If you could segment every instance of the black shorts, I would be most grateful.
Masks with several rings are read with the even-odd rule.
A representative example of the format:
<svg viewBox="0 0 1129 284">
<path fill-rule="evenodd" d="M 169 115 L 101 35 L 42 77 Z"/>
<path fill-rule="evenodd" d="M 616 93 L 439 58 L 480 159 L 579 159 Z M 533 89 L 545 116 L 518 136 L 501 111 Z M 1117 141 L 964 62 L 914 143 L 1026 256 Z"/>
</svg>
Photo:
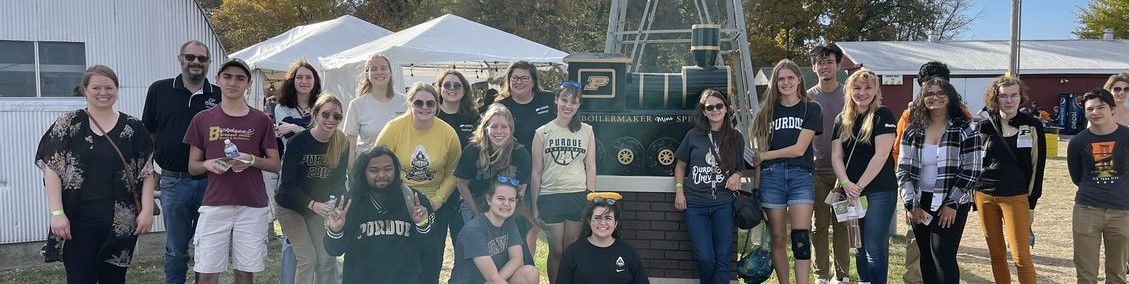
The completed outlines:
<svg viewBox="0 0 1129 284">
<path fill-rule="evenodd" d="M 579 191 L 581 192 L 541 195 L 538 199 L 538 209 L 541 220 L 548 224 L 560 223 L 566 221 L 572 221 L 579 222 L 583 217 L 583 211 L 587 203 L 586 199 L 587 191 Z"/>
</svg>

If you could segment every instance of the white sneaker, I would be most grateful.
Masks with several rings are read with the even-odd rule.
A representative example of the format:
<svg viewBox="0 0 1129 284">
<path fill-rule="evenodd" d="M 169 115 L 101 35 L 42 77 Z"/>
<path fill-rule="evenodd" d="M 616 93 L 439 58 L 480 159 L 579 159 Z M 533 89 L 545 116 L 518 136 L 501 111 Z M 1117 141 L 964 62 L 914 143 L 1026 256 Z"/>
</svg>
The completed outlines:
<svg viewBox="0 0 1129 284">
<path fill-rule="evenodd" d="M 850 278 L 846 277 L 845 277 L 841 279 L 833 279 L 832 284 L 850 284 Z"/>
<path fill-rule="evenodd" d="M 814 282 L 817 284 L 829 284 L 831 283 L 830 280 L 824 279 L 818 279 Z"/>
</svg>

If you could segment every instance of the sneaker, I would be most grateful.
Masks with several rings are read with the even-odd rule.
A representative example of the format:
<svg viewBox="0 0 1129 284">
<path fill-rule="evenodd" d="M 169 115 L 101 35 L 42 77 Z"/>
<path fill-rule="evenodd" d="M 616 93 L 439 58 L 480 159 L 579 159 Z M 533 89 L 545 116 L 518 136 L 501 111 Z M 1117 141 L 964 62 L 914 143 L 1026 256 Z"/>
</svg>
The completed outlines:
<svg viewBox="0 0 1129 284">
<path fill-rule="evenodd" d="M 843 279 L 833 279 L 832 284 L 850 284 L 850 278 L 846 277 L 841 278 Z"/>
<path fill-rule="evenodd" d="M 814 282 L 817 284 L 831 284 L 830 280 L 824 279 L 818 279 Z"/>
</svg>

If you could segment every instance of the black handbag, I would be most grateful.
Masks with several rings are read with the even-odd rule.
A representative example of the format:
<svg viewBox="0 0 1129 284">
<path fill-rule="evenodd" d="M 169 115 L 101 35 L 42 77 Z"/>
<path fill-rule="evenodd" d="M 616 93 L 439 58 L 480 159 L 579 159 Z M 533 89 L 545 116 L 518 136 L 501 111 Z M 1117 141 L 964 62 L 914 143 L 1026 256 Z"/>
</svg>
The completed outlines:
<svg viewBox="0 0 1129 284">
<path fill-rule="evenodd" d="M 49 231 L 47 240 L 41 248 L 40 252 L 43 257 L 45 263 L 57 262 L 62 260 L 63 248 L 65 244 L 65 240 L 50 233 L 50 229 Z"/>
</svg>

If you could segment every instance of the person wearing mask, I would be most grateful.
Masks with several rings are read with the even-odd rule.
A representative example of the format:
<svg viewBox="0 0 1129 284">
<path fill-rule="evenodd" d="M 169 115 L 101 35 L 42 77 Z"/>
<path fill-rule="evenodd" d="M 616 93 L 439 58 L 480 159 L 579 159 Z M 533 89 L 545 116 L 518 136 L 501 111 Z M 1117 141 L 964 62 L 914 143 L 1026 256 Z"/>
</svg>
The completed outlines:
<svg viewBox="0 0 1129 284">
<path fill-rule="evenodd" d="M 849 283 L 850 257 L 849 241 L 845 224 L 835 220 L 835 216 L 829 205 L 823 202 L 815 202 L 813 206 L 814 224 L 811 231 L 813 250 L 813 272 L 816 276 L 816 283 L 829 283 L 835 280 Z M 808 96 L 825 110 L 821 117 L 823 125 L 833 125 L 839 110 L 844 109 L 844 88 L 837 80 L 843 53 L 836 45 L 824 46 L 819 44 L 808 53 L 812 63 L 812 71 L 820 78 L 818 83 L 806 91 Z M 815 200 L 824 201 L 837 183 L 836 177 L 831 164 L 832 135 L 818 135 L 813 139 L 812 146 L 814 153 L 813 179 L 815 183 Z M 834 270 L 830 270 L 832 264 L 834 264 Z"/>
<path fill-rule="evenodd" d="M 466 147 L 480 119 L 479 112 L 472 98 L 473 90 L 464 75 L 457 71 L 447 70 L 438 77 L 435 88 L 439 89 L 441 98 L 438 111 L 436 116 L 450 125 L 455 129 L 459 139 L 461 149 Z M 452 243 L 457 242 L 457 235 L 464 223 L 459 210 L 462 199 L 461 191 L 454 191 L 441 208 L 445 210 L 436 213 L 444 216 L 443 219 L 448 220 L 448 228 L 453 238 Z"/>
<path fill-rule="evenodd" d="M 524 146 L 516 142 L 513 136 L 514 118 L 505 106 L 500 104 L 493 104 L 486 110 L 482 120 L 475 130 L 469 144 L 464 148 L 455 172 L 457 188 L 461 196 L 465 197 L 459 207 L 464 223 L 475 217 L 481 216 L 482 210 L 475 201 L 483 197 L 489 186 L 498 175 L 514 176 L 522 182 L 528 180 L 531 174 L 531 154 Z M 524 190 L 527 184 L 523 183 L 518 185 L 519 191 Z"/>
<path fill-rule="evenodd" d="M 436 212 L 443 211 L 442 207 L 455 189 L 455 179 L 454 172 L 461 154 L 458 137 L 454 129 L 444 121 L 435 117 L 438 107 L 438 91 L 430 84 L 418 82 L 408 91 L 409 112 L 392 120 L 382 129 L 374 143 L 386 146 L 395 153 L 403 171 L 404 183 L 425 193 Z M 429 239 L 419 248 L 421 274 L 420 283 L 437 283 L 442 266 L 448 220 L 448 216 L 437 214 L 432 225 L 436 228 L 445 228 L 428 235 Z"/>
<path fill-rule="evenodd" d="M 1085 114 L 1090 125 L 1070 140 L 1067 150 L 1067 163 L 1071 180 L 1078 188 L 1072 215 L 1073 261 L 1076 268 L 1077 283 L 1098 283 L 1098 272 L 1103 251 L 1105 256 L 1105 283 L 1127 283 L 1126 268 L 1122 264 L 1129 253 L 1129 240 L 1124 236 L 1129 235 L 1129 165 L 1129 131 L 1129 127 L 1116 122 L 1117 113 L 1126 110 L 1116 103 L 1115 97 L 1107 90 L 1098 88 L 1086 93 L 1082 97 Z"/>
<path fill-rule="evenodd" d="M 650 283 L 638 254 L 629 244 L 620 240 L 621 236 L 618 226 L 621 222 L 622 210 L 619 203 L 623 197 L 617 193 L 600 192 L 587 194 L 588 205 L 584 212 L 584 219 L 581 234 L 582 238 L 569 245 L 563 255 L 556 283 L 563 284 L 596 283 L 619 284 L 646 284 Z"/>
<path fill-rule="evenodd" d="M 95 65 L 84 72 L 80 87 L 86 102 L 85 108 L 65 113 L 54 122 L 41 138 L 35 154 L 35 163 L 43 172 L 43 177 L 50 214 L 50 234 L 44 250 L 46 255 L 60 256 L 68 283 L 125 283 L 127 270 L 130 265 L 139 235 L 149 232 L 153 223 L 154 193 L 157 182 L 153 167 L 153 142 L 146 132 L 138 132 L 145 127 L 141 120 L 115 110 L 114 106 L 118 99 L 119 83 L 116 73 L 106 65 Z"/>
<path fill-rule="evenodd" d="M 336 128 L 342 119 L 342 105 L 336 97 L 327 94 L 319 97 L 310 111 L 313 117 L 309 129 L 299 132 L 291 138 L 283 159 L 277 203 L 279 220 L 284 233 L 291 244 L 297 261 L 295 278 L 297 283 L 337 283 L 337 259 L 326 253 L 324 243 L 324 225 L 326 218 L 330 217 L 337 201 L 345 192 L 345 178 L 348 159 L 348 139 Z"/>
<path fill-rule="evenodd" d="M 375 54 L 366 62 L 358 88 L 356 96 L 349 104 L 342 127 L 344 132 L 352 143 L 351 152 L 351 158 L 361 151 L 375 146 L 377 137 L 388 122 L 405 113 L 407 102 L 405 96 L 394 90 L 392 78 L 392 64 L 389 58 L 381 54 Z"/>
<path fill-rule="evenodd" d="M 541 90 L 537 69 L 533 64 L 526 61 L 518 61 L 512 63 L 507 69 L 505 77 L 506 81 L 496 100 L 510 110 L 515 118 L 514 135 L 518 143 L 527 147 L 532 147 L 532 141 L 536 129 L 552 121 L 556 116 L 555 98 L 553 93 Z M 532 209 L 533 204 L 523 204 L 519 208 L 519 214 L 515 221 L 518 225 L 519 230 L 525 238 L 525 242 L 522 243 L 523 257 L 526 263 L 533 263 L 533 258 L 539 233 Z M 528 187 L 518 194 L 522 199 L 531 192 L 532 188 Z"/>
<path fill-rule="evenodd" d="M 522 239 L 512 218 L 519 201 L 517 194 L 519 181 L 511 177 L 499 175 L 494 180 L 479 202 L 484 211 L 482 215 L 468 221 L 460 233 L 460 242 L 455 245 L 454 263 L 449 284 L 476 284 L 483 283 L 498 284 L 502 283 L 521 284 L 529 284 L 538 283 L 540 278 L 537 268 L 523 262 L 520 244 Z"/>
<path fill-rule="evenodd" d="M 576 82 L 564 82 L 561 89 L 557 94 L 555 103 L 557 110 L 555 119 L 537 129 L 532 142 L 532 197 L 533 213 L 538 223 L 544 223 L 549 245 L 547 268 L 550 283 L 554 283 L 561 257 L 566 246 L 579 238 L 583 210 L 585 205 L 584 199 L 587 193 L 596 188 L 596 161 L 594 133 L 591 126 L 581 122 L 577 113 L 581 103 L 580 85 Z"/>
<path fill-rule="evenodd" d="M 898 194 L 893 160 L 888 157 L 894 142 L 895 120 L 891 111 L 883 105 L 878 76 L 870 70 L 862 69 L 852 74 L 847 80 L 845 97 L 846 105 L 835 119 L 832 135 L 832 164 L 840 187 L 849 199 L 866 199 L 868 206 L 866 216 L 858 221 L 862 245 L 856 252 L 856 262 L 860 283 L 887 283 L 890 226 L 897 204 Z"/>
<path fill-rule="evenodd" d="M 811 252 L 810 230 L 812 223 L 814 198 L 813 165 L 813 151 L 810 143 L 823 131 L 821 106 L 800 89 L 805 85 L 798 66 L 790 60 L 785 59 L 778 62 L 774 68 L 768 90 L 751 125 L 751 138 L 761 151 L 752 157 L 751 165 L 761 164 L 761 184 L 760 198 L 767 215 L 772 234 L 772 259 L 778 281 L 785 283 L 789 282 L 788 257 L 785 250 L 790 238 L 792 251 L 795 258 L 795 277 L 801 281 L 809 279 Z M 786 231 L 790 226 L 791 232 Z"/>
<path fill-rule="evenodd" d="M 912 223 L 913 229 L 921 255 L 920 268 L 924 283 L 958 283 L 960 279 L 959 266 L 956 258 L 964 228 L 972 202 L 971 191 L 977 183 L 982 171 L 983 141 L 972 120 L 962 109 L 960 96 L 949 82 L 940 78 L 931 78 L 922 84 L 921 94 L 915 99 L 911 108 L 909 124 L 900 142 L 901 154 L 896 173 L 904 204 L 907 220 Z"/>
<path fill-rule="evenodd" d="M 1036 204 L 1042 193 L 1043 175 L 1046 160 L 1046 139 L 1042 121 L 1030 116 L 1018 115 L 1018 107 L 1028 101 L 1027 87 L 1020 79 L 1005 75 L 995 79 L 986 89 L 983 97 L 984 103 L 990 110 L 988 119 L 979 121 L 977 127 L 985 139 L 984 169 L 973 195 L 987 243 L 995 283 L 1011 283 L 1006 253 L 1010 250 L 1020 283 L 1036 283 L 1036 272 L 1033 265 L 1029 238 Z M 1007 237 L 1005 242 L 1005 229 Z"/>
<path fill-rule="evenodd" d="M 740 189 L 740 179 L 745 166 L 740 160 L 744 138 L 733 125 L 734 111 L 729 106 L 728 98 L 716 89 L 707 89 L 701 92 L 699 104 L 692 113 L 694 127 L 686 133 L 675 153 L 676 161 L 674 172 L 675 208 L 684 213 L 693 252 L 698 265 L 699 284 L 729 283 L 729 265 L 734 255 L 735 224 L 732 205 L 734 198 L 733 191 Z"/>
<path fill-rule="evenodd" d="M 425 193 L 409 187 L 403 182 L 400 163 L 392 150 L 383 146 L 376 146 L 360 153 L 350 172 L 348 199 L 339 200 L 326 219 L 324 236 L 326 252 L 333 257 L 344 255 L 342 284 L 381 283 L 418 283 L 421 275 L 418 248 L 424 244 L 432 230 L 433 210 Z"/>
</svg>

